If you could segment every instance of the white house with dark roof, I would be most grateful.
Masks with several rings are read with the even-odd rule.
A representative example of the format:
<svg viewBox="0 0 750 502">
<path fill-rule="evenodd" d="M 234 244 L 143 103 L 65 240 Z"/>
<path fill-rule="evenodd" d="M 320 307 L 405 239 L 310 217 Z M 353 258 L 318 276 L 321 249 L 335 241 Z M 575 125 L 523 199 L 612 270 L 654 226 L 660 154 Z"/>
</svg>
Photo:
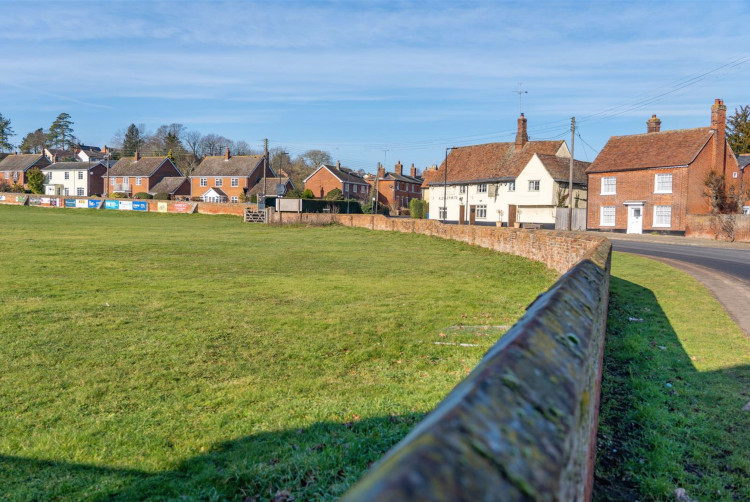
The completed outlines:
<svg viewBox="0 0 750 502">
<path fill-rule="evenodd" d="M 44 193 L 48 195 L 57 195 L 84 196 L 99 195 L 103 193 L 104 185 L 105 165 L 101 163 L 67 162 L 57 162 L 40 169 L 45 176 Z"/>
<path fill-rule="evenodd" d="M 429 189 L 429 218 L 457 222 L 499 224 L 512 226 L 516 224 L 539 224 L 546 228 L 554 228 L 557 207 L 567 203 L 567 195 L 569 180 L 570 152 L 565 141 L 528 141 L 526 119 L 522 114 L 518 121 L 518 130 L 515 142 L 494 143 L 461 147 L 451 150 L 447 158 L 447 172 L 445 160 L 438 169 L 425 172 L 425 184 Z M 586 169 L 590 163 L 575 160 L 573 164 L 573 207 L 586 207 Z"/>
</svg>

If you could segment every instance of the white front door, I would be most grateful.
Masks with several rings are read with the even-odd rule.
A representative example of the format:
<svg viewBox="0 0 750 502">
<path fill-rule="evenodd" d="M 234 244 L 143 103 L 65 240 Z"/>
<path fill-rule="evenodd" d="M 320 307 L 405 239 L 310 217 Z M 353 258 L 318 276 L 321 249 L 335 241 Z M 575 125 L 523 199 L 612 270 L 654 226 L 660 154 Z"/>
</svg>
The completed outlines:
<svg viewBox="0 0 750 502">
<path fill-rule="evenodd" d="M 628 217 L 627 234 L 642 234 L 642 229 L 643 205 L 628 205 Z"/>
</svg>

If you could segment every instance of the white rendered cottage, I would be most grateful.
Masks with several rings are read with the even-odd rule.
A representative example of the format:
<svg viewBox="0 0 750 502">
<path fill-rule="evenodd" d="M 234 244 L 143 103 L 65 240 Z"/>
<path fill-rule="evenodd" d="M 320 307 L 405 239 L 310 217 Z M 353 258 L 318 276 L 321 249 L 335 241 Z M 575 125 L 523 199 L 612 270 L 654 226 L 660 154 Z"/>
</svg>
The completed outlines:
<svg viewBox="0 0 750 502">
<path fill-rule="evenodd" d="M 535 223 L 547 228 L 554 228 L 556 208 L 567 201 L 567 191 L 569 176 L 570 152 L 565 141 L 528 141 L 525 118 L 522 114 L 518 121 L 518 132 L 514 143 L 494 143 L 462 147 L 451 150 L 447 158 L 447 185 L 446 180 L 446 161 L 436 170 L 426 172 L 425 184 L 429 189 L 429 218 L 452 222 L 513 225 L 517 223 Z M 591 164 L 574 160 L 573 187 L 573 207 L 586 207 L 586 180 L 585 169 Z"/>
</svg>

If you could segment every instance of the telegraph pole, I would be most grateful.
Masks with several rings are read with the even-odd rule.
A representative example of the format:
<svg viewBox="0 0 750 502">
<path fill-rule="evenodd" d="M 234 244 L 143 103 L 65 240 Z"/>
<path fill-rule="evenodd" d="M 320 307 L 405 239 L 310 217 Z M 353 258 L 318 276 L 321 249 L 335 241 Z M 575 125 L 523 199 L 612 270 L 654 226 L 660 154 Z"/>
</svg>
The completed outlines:
<svg viewBox="0 0 750 502">
<path fill-rule="evenodd" d="M 264 203 L 265 205 L 266 187 L 266 171 L 270 163 L 269 153 L 268 146 L 268 141 L 267 137 L 264 141 L 264 151 L 265 163 L 263 171 L 263 195 Z"/>
<path fill-rule="evenodd" d="M 571 154 L 569 168 L 568 207 L 568 230 L 572 230 L 572 211 L 573 207 L 572 203 L 573 183 L 574 154 L 575 121 L 575 117 L 571 117 Z"/>
</svg>

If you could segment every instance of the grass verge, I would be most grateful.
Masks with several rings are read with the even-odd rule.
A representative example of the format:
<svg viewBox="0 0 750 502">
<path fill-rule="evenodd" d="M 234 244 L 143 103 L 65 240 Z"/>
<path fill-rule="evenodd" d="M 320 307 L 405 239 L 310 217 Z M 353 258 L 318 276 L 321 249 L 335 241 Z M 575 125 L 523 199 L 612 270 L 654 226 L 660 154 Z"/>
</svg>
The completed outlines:
<svg viewBox="0 0 750 502">
<path fill-rule="evenodd" d="M 496 327 L 513 324 L 536 295 L 551 284 L 556 275 L 539 263 L 458 243 L 423 236 L 338 227 L 290 228 L 243 224 L 237 217 L 153 214 L 0 206 L 0 251 L 5 271 L 0 287 L 0 485 L 9 500 L 97 500 L 101 499 L 266 500 L 286 491 L 298 500 L 331 500 L 343 492 L 471 370 L 497 337 Z"/>
<path fill-rule="evenodd" d="M 687 274 L 654 260 L 614 252 L 599 429 L 595 500 L 675 500 L 675 489 L 682 488 L 692 500 L 750 500 L 750 413 L 741 410 L 750 399 L 750 341 L 703 286 Z"/>
</svg>

